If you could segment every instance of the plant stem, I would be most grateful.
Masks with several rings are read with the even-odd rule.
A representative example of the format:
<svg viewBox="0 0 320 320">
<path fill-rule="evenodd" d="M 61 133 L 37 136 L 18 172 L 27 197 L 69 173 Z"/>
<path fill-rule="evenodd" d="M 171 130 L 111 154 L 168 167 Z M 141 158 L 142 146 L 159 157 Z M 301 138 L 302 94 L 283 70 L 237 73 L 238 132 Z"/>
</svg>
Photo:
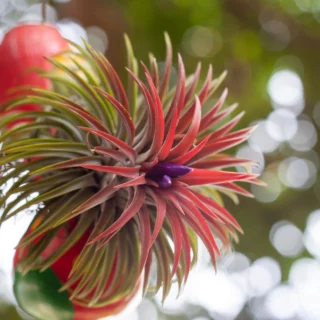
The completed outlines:
<svg viewBox="0 0 320 320">
<path fill-rule="evenodd" d="M 47 9 L 46 11 L 47 0 L 42 0 L 42 22 L 45 23 L 47 19 Z"/>
</svg>

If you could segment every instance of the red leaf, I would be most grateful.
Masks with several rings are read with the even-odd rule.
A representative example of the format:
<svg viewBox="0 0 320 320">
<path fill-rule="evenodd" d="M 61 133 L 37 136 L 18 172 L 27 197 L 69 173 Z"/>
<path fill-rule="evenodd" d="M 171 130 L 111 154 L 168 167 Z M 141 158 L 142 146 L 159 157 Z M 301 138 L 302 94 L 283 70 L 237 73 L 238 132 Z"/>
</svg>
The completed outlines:
<svg viewBox="0 0 320 320">
<path fill-rule="evenodd" d="M 243 136 L 245 137 L 237 137 L 229 138 L 221 140 L 210 142 L 210 139 L 202 150 L 187 162 L 188 164 L 189 165 L 195 162 L 207 157 L 211 155 L 217 154 L 217 153 L 230 148 L 239 144 L 247 140 L 247 136 Z"/>
<path fill-rule="evenodd" d="M 176 213 L 169 206 L 167 212 L 167 217 L 170 225 L 173 237 L 174 247 L 174 260 L 172 268 L 171 278 L 173 277 L 177 270 L 179 263 L 182 251 L 182 234 L 181 225 L 180 227 L 181 222 L 178 218 Z"/>
<path fill-rule="evenodd" d="M 182 59 L 180 55 L 178 55 L 178 77 L 177 84 L 175 90 L 175 94 L 171 102 L 170 107 L 166 115 L 165 119 L 166 131 L 170 130 L 169 129 L 170 121 L 175 111 L 176 110 L 177 110 L 178 116 L 179 118 L 184 105 L 185 95 L 185 83 L 186 77 L 184 65 Z"/>
<path fill-rule="evenodd" d="M 214 169 L 238 166 L 256 166 L 256 162 L 247 159 L 243 159 L 230 156 L 228 155 L 220 154 L 215 156 L 207 158 L 194 162 L 192 165 L 193 168 L 210 169 L 216 168 Z"/>
<path fill-rule="evenodd" d="M 243 116 L 244 116 L 245 112 L 242 112 L 237 115 L 237 116 L 227 123 L 213 133 L 211 137 L 212 140 L 217 139 L 223 136 L 224 136 L 234 128 L 239 122 Z"/>
<path fill-rule="evenodd" d="M 156 115 L 155 104 L 150 93 L 146 87 L 142 82 L 131 70 L 127 69 L 127 70 L 136 82 L 141 90 L 146 102 L 147 102 L 148 119 L 147 121 L 144 125 L 146 129 L 144 134 L 140 137 L 138 141 L 137 140 L 134 142 L 138 142 L 135 146 L 135 150 L 143 150 L 145 146 L 149 141 L 154 139 L 155 137 L 155 127 Z M 144 153 L 139 155 L 139 163 L 143 162 L 148 159 L 148 158 L 150 154 L 150 149 Z"/>
<path fill-rule="evenodd" d="M 182 217 L 198 235 L 202 240 L 206 246 L 210 254 L 214 266 L 216 266 L 216 254 L 220 255 L 219 249 L 214 238 L 210 229 L 205 219 L 201 214 L 199 210 L 193 205 L 191 201 L 184 201 L 186 202 L 181 204 L 186 214 Z"/>
<path fill-rule="evenodd" d="M 176 132 L 179 133 L 183 132 L 188 126 L 189 124 L 192 120 L 194 112 L 194 109 L 196 105 L 196 100 L 185 113 L 181 118 L 177 127 Z M 200 101 L 200 105 L 203 105 L 206 100 L 208 96 L 210 85 L 212 78 L 212 65 L 209 66 L 209 67 L 207 76 L 202 88 L 199 93 L 198 96 Z"/>
<path fill-rule="evenodd" d="M 200 101 L 198 97 L 196 97 L 196 104 L 195 106 L 193 118 L 189 129 L 178 145 L 173 148 L 170 152 L 168 156 L 168 160 L 169 160 L 184 154 L 188 151 L 193 144 L 195 140 L 198 133 L 199 128 L 201 119 L 201 106 Z"/>
<path fill-rule="evenodd" d="M 152 251 L 149 251 L 149 253 L 145 264 L 144 273 L 144 280 L 143 289 L 143 293 L 147 293 L 146 292 L 148 288 L 148 282 L 150 274 L 152 261 Z"/>
<path fill-rule="evenodd" d="M 184 105 L 187 105 L 192 97 L 194 93 L 194 91 L 198 83 L 201 71 L 201 63 L 200 61 L 197 65 L 196 71 L 194 72 L 193 77 L 192 83 L 190 85 L 187 91 L 185 96 Z"/>
<path fill-rule="evenodd" d="M 143 170 L 147 170 L 153 168 L 159 161 L 159 160 L 157 157 L 152 160 L 153 161 L 147 162 L 143 162 L 141 165 L 141 169 Z"/>
<path fill-rule="evenodd" d="M 122 83 L 114 68 L 113 67 L 106 57 L 101 53 L 100 53 L 98 58 L 100 62 L 101 66 L 103 66 L 103 70 L 106 71 L 106 74 L 113 89 L 116 92 L 117 98 L 128 112 L 129 112 L 129 105 L 125 90 L 122 85 Z"/>
<path fill-rule="evenodd" d="M 177 210 L 183 214 L 185 214 L 184 213 L 183 209 L 182 209 L 179 201 L 175 195 L 172 191 L 171 189 L 162 189 L 158 190 L 165 199 L 170 201 Z"/>
<path fill-rule="evenodd" d="M 243 230 L 233 216 L 223 207 L 213 200 L 194 190 L 192 192 L 201 200 L 207 205 L 212 208 L 215 209 L 215 213 L 225 222 L 229 223 L 240 232 L 243 233 Z"/>
<path fill-rule="evenodd" d="M 191 159 L 196 155 L 204 148 L 211 136 L 212 135 L 208 135 L 205 139 L 201 141 L 198 145 L 186 153 L 174 159 L 170 160 L 170 163 L 177 164 L 183 164 L 190 160 Z"/>
<path fill-rule="evenodd" d="M 200 130 L 199 131 L 201 132 L 208 128 L 208 124 L 212 121 L 213 118 L 221 108 L 223 105 L 227 97 L 228 93 L 228 89 L 225 89 L 222 94 L 218 101 L 212 108 L 201 120 Z"/>
<path fill-rule="evenodd" d="M 167 50 L 166 55 L 166 59 L 162 81 L 160 85 L 160 90 L 159 94 L 161 101 L 164 99 L 168 86 L 171 72 L 172 60 L 172 47 L 169 36 L 166 33 L 165 36 L 166 46 Z"/>
<path fill-rule="evenodd" d="M 114 187 L 117 189 L 119 189 L 129 187 L 140 185 L 142 185 L 146 184 L 146 182 L 145 175 L 142 175 L 138 177 L 121 184 L 120 184 Z"/>
<path fill-rule="evenodd" d="M 176 126 L 178 121 L 178 113 L 177 109 L 175 109 L 170 125 L 169 130 L 167 134 L 166 138 L 162 146 L 158 155 L 159 160 L 165 160 L 167 157 L 170 151 L 174 141 L 175 135 Z"/>
<path fill-rule="evenodd" d="M 151 68 L 152 80 L 154 84 L 158 91 L 159 85 L 159 75 L 157 62 L 155 58 L 152 58 L 151 64 L 150 62 Z"/>
<path fill-rule="evenodd" d="M 227 135 L 223 137 L 223 141 L 224 140 L 239 138 L 248 138 L 251 133 L 256 129 L 257 125 L 253 125 L 255 126 L 248 127 L 234 132 L 230 133 Z"/>
<path fill-rule="evenodd" d="M 234 104 L 229 107 L 221 111 L 217 114 L 216 114 L 213 109 L 212 112 L 214 112 L 214 114 L 211 119 L 210 119 L 205 123 L 203 123 L 201 124 L 199 132 L 201 132 L 201 133 L 207 129 L 211 128 L 216 125 L 221 121 L 231 114 L 238 106 L 238 104 Z"/>
<path fill-rule="evenodd" d="M 178 178 L 178 180 L 192 186 L 196 185 L 215 184 L 219 184 L 227 182 L 238 181 L 249 180 L 257 177 L 257 175 L 245 173 L 232 172 L 228 172 L 215 170 L 197 169 L 192 169 L 194 170 L 185 175 Z"/>
<path fill-rule="evenodd" d="M 267 183 L 258 179 L 255 178 L 253 179 L 248 180 L 248 182 L 261 186 L 265 187 L 265 186 L 269 185 Z"/>
<path fill-rule="evenodd" d="M 100 160 L 92 156 L 84 156 L 86 157 L 82 157 L 65 161 L 64 161 L 48 166 L 48 169 L 50 166 L 50 170 L 63 169 L 67 168 L 78 167 L 84 164 L 100 164 Z"/>
<path fill-rule="evenodd" d="M 88 123 L 95 129 L 101 130 L 104 131 L 109 132 L 109 130 L 98 120 L 94 117 L 88 112 L 84 109 L 80 109 L 67 104 L 65 105 L 60 104 L 62 105 L 60 106 L 66 109 L 71 110 L 75 113 L 77 114 Z"/>
<path fill-rule="evenodd" d="M 91 133 L 101 138 L 110 143 L 121 150 L 129 159 L 132 163 L 134 163 L 137 156 L 137 155 L 134 149 L 127 144 L 121 140 L 112 135 L 102 131 L 90 128 L 84 127 L 78 127 L 83 130 Z"/>
<path fill-rule="evenodd" d="M 186 227 L 183 222 L 179 215 L 177 215 L 178 221 L 179 219 L 182 234 L 182 238 L 183 252 L 185 263 L 186 269 L 185 278 L 185 282 L 187 281 L 190 269 L 191 269 L 191 247 L 188 233 Z"/>
<path fill-rule="evenodd" d="M 134 136 L 135 136 L 135 126 L 128 111 L 123 107 L 123 105 L 109 94 L 101 89 L 96 87 L 93 88 L 102 95 L 114 106 L 121 118 L 127 130 L 127 132 L 129 136 L 129 144 L 132 144 Z"/>
<path fill-rule="evenodd" d="M 233 183 L 229 182 L 227 183 L 219 184 L 218 187 L 219 187 L 230 190 L 234 192 L 242 195 L 248 197 L 253 198 L 254 196 L 253 194 L 241 187 Z"/>
<path fill-rule="evenodd" d="M 146 73 L 146 75 L 147 81 L 151 91 L 155 106 L 155 116 L 154 123 L 156 124 L 154 130 L 154 137 L 151 148 L 150 152 L 150 156 L 157 156 L 161 147 L 163 143 L 164 135 L 164 120 L 163 107 L 161 103 L 160 97 L 158 95 L 156 87 L 155 87 L 150 74 Z"/>
<path fill-rule="evenodd" d="M 114 188 L 116 181 L 114 178 L 110 183 L 82 204 L 77 208 L 72 211 L 72 214 L 80 214 L 96 206 L 97 206 L 111 198 L 111 196 L 117 191 Z"/>
<path fill-rule="evenodd" d="M 130 219 L 134 217 L 141 208 L 143 206 L 145 198 L 145 193 L 138 187 L 136 187 L 134 196 L 132 200 L 122 214 L 108 229 L 103 232 L 97 237 L 90 242 L 88 243 L 90 244 L 99 241 L 100 239 L 107 238 L 109 239 L 125 225 Z"/>
<path fill-rule="evenodd" d="M 122 152 L 112 149 L 99 146 L 92 148 L 92 152 L 108 157 L 109 157 L 117 161 L 123 163 L 121 164 L 126 165 L 126 160 L 127 158 Z"/>
<path fill-rule="evenodd" d="M 121 167 L 113 166 L 93 165 L 89 165 L 83 164 L 85 165 L 77 165 L 80 167 L 96 171 L 109 173 L 119 175 L 125 177 L 134 178 L 138 177 L 140 169 L 140 167 Z"/>
<path fill-rule="evenodd" d="M 139 224 L 140 229 L 141 249 L 140 265 L 139 269 L 139 273 L 142 271 L 146 263 L 150 251 L 151 232 L 151 228 L 150 224 L 149 213 L 146 207 L 144 206 L 143 206 L 138 214 Z"/>
<path fill-rule="evenodd" d="M 207 206 L 193 193 L 193 191 L 185 187 L 181 187 L 177 185 L 174 189 L 173 192 L 179 196 L 181 199 L 182 197 L 181 201 L 185 201 L 182 199 L 186 198 L 189 199 L 194 202 L 194 203 L 197 207 L 217 221 L 221 221 L 221 219 Z"/>
<path fill-rule="evenodd" d="M 157 214 L 153 232 L 151 240 L 150 246 L 152 246 L 155 240 L 158 235 L 163 224 L 163 222 L 166 216 L 166 202 L 159 196 L 150 188 L 149 189 L 148 187 L 147 192 L 153 199 L 154 200 L 157 211 Z"/>
</svg>

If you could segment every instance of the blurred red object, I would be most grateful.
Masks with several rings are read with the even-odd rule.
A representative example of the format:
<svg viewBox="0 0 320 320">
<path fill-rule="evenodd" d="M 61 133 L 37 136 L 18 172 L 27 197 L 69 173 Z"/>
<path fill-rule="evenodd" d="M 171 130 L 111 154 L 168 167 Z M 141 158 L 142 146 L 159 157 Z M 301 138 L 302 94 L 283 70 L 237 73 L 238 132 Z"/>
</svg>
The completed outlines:
<svg viewBox="0 0 320 320">
<path fill-rule="evenodd" d="M 0 47 L 0 104 L 22 94 L 17 91 L 12 92 L 12 89 L 22 86 L 30 86 L 47 89 L 50 85 L 49 80 L 43 78 L 35 72 L 30 70 L 33 68 L 40 68 L 44 70 L 50 70 L 52 65 L 43 57 L 49 57 L 57 54 L 69 48 L 67 41 L 63 39 L 58 30 L 53 26 L 45 24 L 23 24 L 15 27 L 8 32 L 4 37 Z M 25 105 L 12 109 L 18 111 L 30 111 L 39 110 L 41 107 L 34 105 Z M 23 123 L 30 122 L 28 119 L 18 120 L 19 125 L 22 121 Z M 14 126 L 16 123 L 10 123 L 10 127 Z M 27 94 L 29 90 L 25 90 L 23 94 Z"/>
</svg>

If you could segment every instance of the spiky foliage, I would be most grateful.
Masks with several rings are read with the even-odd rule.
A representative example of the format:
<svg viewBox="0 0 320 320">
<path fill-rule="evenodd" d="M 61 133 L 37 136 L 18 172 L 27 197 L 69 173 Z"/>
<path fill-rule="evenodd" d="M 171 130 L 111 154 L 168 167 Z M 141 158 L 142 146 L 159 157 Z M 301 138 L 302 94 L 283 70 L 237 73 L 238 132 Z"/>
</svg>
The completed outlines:
<svg viewBox="0 0 320 320">
<path fill-rule="evenodd" d="M 20 271 L 25 273 L 33 269 L 46 269 L 87 233 L 87 243 L 73 266 L 70 277 L 63 289 L 72 291 L 72 298 L 83 304 L 107 304 L 111 291 L 117 296 L 124 296 L 134 288 L 142 275 L 145 291 L 148 287 L 151 264 L 154 260 L 157 265 L 156 291 L 163 285 L 163 298 L 167 296 L 174 276 L 180 285 L 187 280 L 190 269 L 197 259 L 197 236 L 205 243 L 214 264 L 219 253 L 216 236 L 227 249 L 241 227 L 221 203 L 219 191 L 236 200 L 236 194 L 252 195 L 234 182 L 260 183 L 250 169 L 254 163 L 221 152 L 246 140 L 253 128 L 231 132 L 242 117 L 243 112 L 228 121 L 229 116 L 238 105 L 224 106 L 227 90 L 213 103 L 212 97 L 225 77 L 225 73 L 213 81 L 211 65 L 204 81 L 200 86 L 200 63 L 192 75 L 186 78 L 182 57 L 178 56 L 178 76 L 175 86 L 168 88 L 171 75 L 172 55 L 170 40 L 166 35 L 167 53 L 164 71 L 159 73 L 157 60 L 150 54 L 150 68 L 141 62 L 143 78 L 139 78 L 138 64 L 127 37 L 126 42 L 128 53 L 128 79 L 125 87 L 110 62 L 101 54 L 95 51 L 86 43 L 86 50 L 72 43 L 79 51 L 78 56 L 88 64 L 80 63 L 77 57 L 69 56 L 69 61 L 49 59 L 60 72 L 42 73 L 54 82 L 55 91 L 35 89 L 33 94 L 16 100 L 1 107 L 7 111 L 18 105 L 33 103 L 43 105 L 43 110 L 21 113 L 8 113 L 0 120 L 2 151 L 1 185 L 14 178 L 14 182 L 3 194 L 0 201 L 3 208 L 2 221 L 14 216 L 33 206 L 38 206 L 36 218 L 41 215 L 45 217 L 21 242 L 20 247 L 28 247 L 28 254 L 19 264 Z M 63 245 L 51 256 L 40 259 L 41 254 L 61 228 L 69 228 L 71 222 L 75 225 Z M 6 131 L 6 124 L 27 116 L 34 121 Z M 242 165 L 246 169 L 243 173 L 223 169 Z M 208 101 L 214 105 L 204 113 L 203 105 Z M 116 258 L 118 267 L 110 274 Z M 105 283 L 112 278 L 106 292 Z M 63 88 L 63 94 L 56 93 Z"/>
</svg>

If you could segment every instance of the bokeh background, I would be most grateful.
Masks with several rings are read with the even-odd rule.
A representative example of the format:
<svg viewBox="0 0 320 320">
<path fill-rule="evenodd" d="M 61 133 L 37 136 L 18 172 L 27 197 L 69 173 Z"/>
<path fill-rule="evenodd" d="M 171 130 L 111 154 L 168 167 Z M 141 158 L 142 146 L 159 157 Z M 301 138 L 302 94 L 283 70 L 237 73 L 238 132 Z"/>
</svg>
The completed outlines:
<svg viewBox="0 0 320 320">
<path fill-rule="evenodd" d="M 240 125 L 257 123 L 258 127 L 248 142 L 234 151 L 238 156 L 255 159 L 260 164 L 257 170 L 268 184 L 267 188 L 253 186 L 251 191 L 255 194 L 256 200 L 242 199 L 238 207 L 226 198 L 225 203 L 241 224 L 246 233 L 234 247 L 234 252 L 226 255 L 220 263 L 217 274 L 213 270 L 206 252 L 202 247 L 199 264 L 194 271 L 181 297 L 177 300 L 174 290 L 163 306 L 158 296 L 145 298 L 138 307 L 134 306 L 124 314 L 114 319 L 129 320 L 163 320 L 167 319 L 186 320 L 276 319 L 285 320 L 320 320 L 320 222 L 319 135 L 320 117 L 320 0 L 89 0 L 54 0 L 47 7 L 47 19 L 58 27 L 65 37 L 81 44 L 81 38 L 87 39 L 95 48 L 105 52 L 120 74 L 124 75 L 123 64 L 125 60 L 123 33 L 128 33 L 134 45 L 137 57 L 145 61 L 150 50 L 160 59 L 164 59 L 163 32 L 168 31 L 171 37 L 175 53 L 181 52 L 188 72 L 193 71 L 199 59 L 204 65 L 213 64 L 216 76 L 226 69 L 229 71 L 225 84 L 230 90 L 228 102 L 238 101 L 246 114 Z M 29 319 L 16 310 L 10 289 L 12 284 L 11 274 L 13 249 L 30 219 L 28 214 L 6 223 L 0 230 L 0 320 Z M 0 39 L 8 29 L 24 21 L 41 21 L 41 6 L 38 0 L 0 0 Z"/>
</svg>

